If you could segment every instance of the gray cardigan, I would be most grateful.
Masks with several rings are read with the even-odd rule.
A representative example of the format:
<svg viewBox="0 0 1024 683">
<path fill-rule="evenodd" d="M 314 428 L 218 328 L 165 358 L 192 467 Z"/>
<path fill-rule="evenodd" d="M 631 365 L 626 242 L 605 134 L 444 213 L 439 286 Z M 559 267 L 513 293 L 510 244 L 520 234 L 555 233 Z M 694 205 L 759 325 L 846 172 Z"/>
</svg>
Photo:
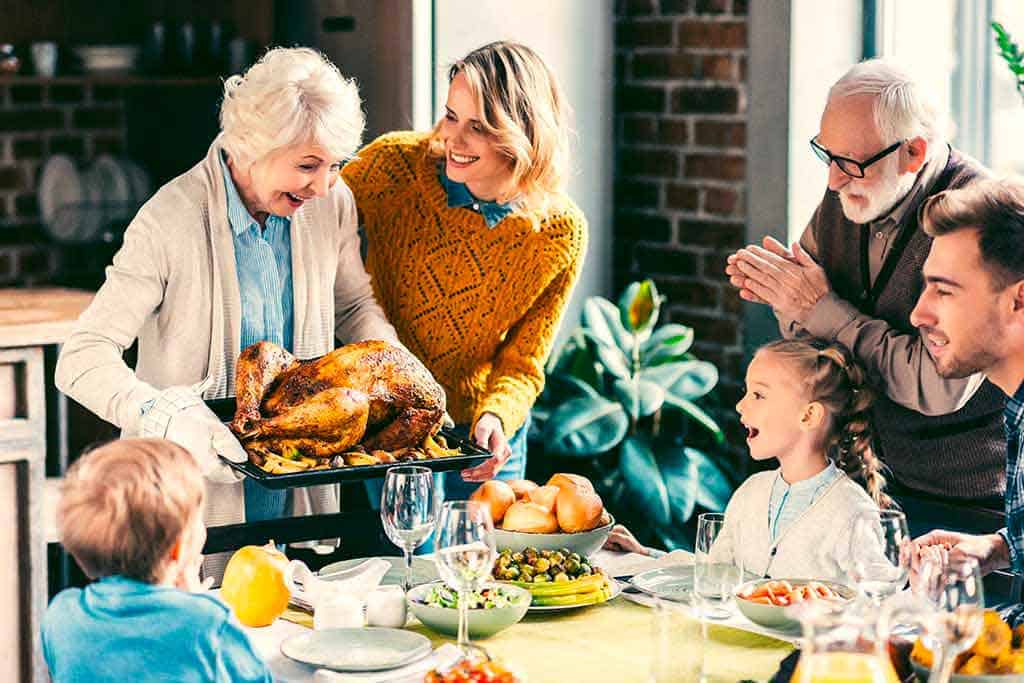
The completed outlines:
<svg viewBox="0 0 1024 683">
<path fill-rule="evenodd" d="M 240 302 L 231 228 L 228 221 L 218 139 L 212 144 L 205 159 L 158 190 L 128 226 L 123 243 L 106 272 L 106 280 L 62 348 L 56 370 L 57 388 L 130 436 L 136 432 L 141 404 L 169 386 L 192 384 L 212 374 L 214 382 L 203 398 L 221 398 L 234 394 L 235 364 L 240 352 Z M 294 300 L 294 354 L 302 360 L 323 355 L 335 347 L 335 338 L 345 343 L 374 338 L 397 342 L 397 335 L 374 298 L 360 254 L 355 201 L 349 188 L 340 179 L 326 196 L 308 201 L 292 216 L 291 233 Z M 206 518 L 208 526 L 244 522 L 243 484 L 208 483 Z M 339 503 L 336 485 L 295 490 L 292 510 L 295 515 L 338 511 Z M 125 364 L 121 354 L 138 337 L 139 359 L 135 372 Z"/>
</svg>

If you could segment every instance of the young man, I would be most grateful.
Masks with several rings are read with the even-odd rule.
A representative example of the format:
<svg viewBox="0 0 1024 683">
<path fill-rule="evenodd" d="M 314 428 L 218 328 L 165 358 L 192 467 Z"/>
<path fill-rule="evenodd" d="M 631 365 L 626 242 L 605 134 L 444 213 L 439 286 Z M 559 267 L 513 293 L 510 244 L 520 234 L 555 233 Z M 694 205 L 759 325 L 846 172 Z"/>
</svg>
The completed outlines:
<svg viewBox="0 0 1024 683">
<path fill-rule="evenodd" d="M 922 210 L 922 225 L 933 240 L 923 271 L 925 287 L 910 319 L 918 329 L 940 376 L 960 379 L 981 372 L 1008 397 L 1005 409 L 1007 487 L 1005 497 L 1006 527 L 990 535 L 972 535 L 936 530 L 917 540 L 923 546 L 950 543 L 952 553 L 976 557 L 984 573 L 1007 566 L 1018 572 L 1024 571 L 1024 471 L 1021 460 L 1024 443 L 1019 432 L 1024 421 L 1024 178 L 979 181 L 967 188 L 943 193 L 927 201 Z"/>
</svg>

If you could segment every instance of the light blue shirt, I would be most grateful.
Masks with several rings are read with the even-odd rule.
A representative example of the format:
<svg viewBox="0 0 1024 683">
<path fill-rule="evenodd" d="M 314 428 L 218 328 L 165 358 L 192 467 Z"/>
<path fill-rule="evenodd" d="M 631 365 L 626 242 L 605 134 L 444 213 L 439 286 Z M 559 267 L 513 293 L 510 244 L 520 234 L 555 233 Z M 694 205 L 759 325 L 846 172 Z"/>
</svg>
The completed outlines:
<svg viewBox="0 0 1024 683">
<path fill-rule="evenodd" d="M 271 674 L 226 605 L 211 595 L 189 593 L 172 587 L 157 586 L 120 576 L 110 576 L 81 589 L 66 589 L 55 597 L 44 616 L 42 627 L 43 653 L 54 683 L 87 683 L 103 681 L 173 681 L 180 683 L 222 681 L 271 682 Z"/>
<path fill-rule="evenodd" d="M 453 181 L 446 176 L 443 167 L 439 171 L 439 180 L 446 193 L 447 207 L 458 208 L 465 208 L 480 214 L 484 219 L 488 228 L 494 228 L 514 209 L 513 202 L 503 204 L 496 202 L 477 199 L 472 194 L 466 184 Z"/>
<path fill-rule="evenodd" d="M 227 199 L 227 213 L 233 236 L 241 306 L 240 348 L 244 349 L 258 341 L 270 341 L 292 352 L 294 310 L 290 234 L 290 219 L 270 214 L 262 231 L 256 220 L 249 214 L 238 193 L 223 154 L 221 160 Z"/>
<path fill-rule="evenodd" d="M 826 468 L 818 474 L 810 478 L 790 485 L 784 481 L 779 470 L 772 487 L 769 503 L 769 528 L 771 536 L 771 542 L 775 542 L 798 517 L 811 506 L 818 497 L 841 473 L 834 463 L 830 460 Z"/>
</svg>

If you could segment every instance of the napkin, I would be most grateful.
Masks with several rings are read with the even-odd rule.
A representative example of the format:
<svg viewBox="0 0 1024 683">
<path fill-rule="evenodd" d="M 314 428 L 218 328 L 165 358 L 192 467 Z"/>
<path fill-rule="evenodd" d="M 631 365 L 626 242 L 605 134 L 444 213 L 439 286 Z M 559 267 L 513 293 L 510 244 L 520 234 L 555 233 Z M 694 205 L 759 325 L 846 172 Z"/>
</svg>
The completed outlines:
<svg viewBox="0 0 1024 683">
<path fill-rule="evenodd" d="M 362 673 L 343 673 L 319 668 L 315 673 L 313 679 L 315 683 L 363 683 L 370 681 L 377 683 L 421 683 L 426 673 L 433 669 L 444 670 L 454 665 L 462 655 L 459 650 L 454 644 L 448 643 L 437 648 L 433 653 L 422 659 L 402 667 L 387 671 L 378 671 Z"/>
<path fill-rule="evenodd" d="M 351 595 L 361 601 L 365 601 L 366 596 L 378 587 L 391 565 L 388 561 L 381 558 L 373 558 L 347 571 L 329 575 L 331 579 L 325 579 L 318 576 L 301 561 L 292 561 L 291 566 L 291 602 L 300 608 L 310 610 L 314 609 L 319 601 L 329 597 L 341 594 Z"/>
<path fill-rule="evenodd" d="M 600 550 L 591 557 L 591 562 L 602 569 L 609 575 L 615 577 L 631 577 L 637 574 L 654 569 L 677 565 L 688 565 L 693 564 L 693 554 L 683 550 L 676 550 L 656 558 L 636 553 L 625 553 L 607 550 Z"/>
</svg>

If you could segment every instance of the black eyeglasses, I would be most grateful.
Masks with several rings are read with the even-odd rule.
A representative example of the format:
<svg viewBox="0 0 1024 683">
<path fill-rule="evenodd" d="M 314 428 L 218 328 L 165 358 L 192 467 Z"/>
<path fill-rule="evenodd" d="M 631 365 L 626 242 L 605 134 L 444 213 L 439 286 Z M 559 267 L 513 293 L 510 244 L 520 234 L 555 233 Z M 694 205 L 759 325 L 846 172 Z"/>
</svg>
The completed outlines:
<svg viewBox="0 0 1024 683">
<path fill-rule="evenodd" d="M 812 138 L 809 143 L 817 157 L 828 166 L 834 162 L 841 171 L 849 176 L 856 178 L 863 178 L 868 167 L 890 154 L 901 146 L 904 141 L 898 141 L 871 157 L 863 161 L 859 161 L 845 157 L 834 155 Z"/>
</svg>

